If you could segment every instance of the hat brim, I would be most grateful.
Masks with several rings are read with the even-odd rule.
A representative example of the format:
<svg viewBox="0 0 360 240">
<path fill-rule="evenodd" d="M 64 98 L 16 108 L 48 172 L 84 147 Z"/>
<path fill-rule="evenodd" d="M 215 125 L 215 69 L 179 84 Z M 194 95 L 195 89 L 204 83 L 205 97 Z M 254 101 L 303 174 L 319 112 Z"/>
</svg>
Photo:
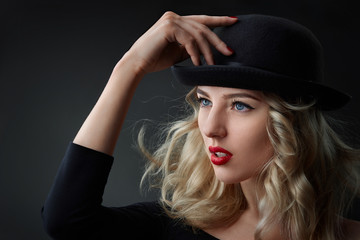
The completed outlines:
<svg viewBox="0 0 360 240">
<path fill-rule="evenodd" d="M 275 93 L 286 99 L 302 96 L 311 99 L 316 99 L 316 103 L 318 107 L 324 110 L 334 110 L 343 107 L 351 98 L 351 96 L 335 89 L 322 84 L 295 78 L 271 72 L 253 67 L 245 66 L 219 65 L 185 66 L 180 66 L 176 65 L 172 67 L 172 71 L 176 79 L 185 85 L 194 86 L 216 86 L 254 90 L 256 90 Z"/>
</svg>

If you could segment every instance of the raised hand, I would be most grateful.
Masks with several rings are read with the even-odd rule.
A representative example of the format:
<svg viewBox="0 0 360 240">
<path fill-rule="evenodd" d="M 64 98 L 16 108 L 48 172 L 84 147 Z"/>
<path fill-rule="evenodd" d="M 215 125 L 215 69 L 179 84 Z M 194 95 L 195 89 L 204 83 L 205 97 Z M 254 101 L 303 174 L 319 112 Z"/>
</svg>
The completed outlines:
<svg viewBox="0 0 360 240">
<path fill-rule="evenodd" d="M 104 90 L 93 109 L 75 137 L 74 143 L 84 146 L 109 154 L 113 153 L 120 131 L 132 98 L 138 84 L 146 73 L 162 70 L 169 67 L 178 62 L 190 57 L 192 61 L 196 66 L 201 64 L 201 56 L 203 55 L 208 65 L 214 63 L 210 46 L 214 46 L 217 50 L 226 55 L 232 55 L 232 50 L 212 32 L 210 28 L 230 25 L 236 22 L 237 18 L 225 17 L 199 16 L 180 16 L 172 12 L 167 12 L 145 33 L 139 38 L 116 65 Z"/>
<path fill-rule="evenodd" d="M 211 47 L 212 46 L 225 55 L 232 55 L 232 50 L 228 48 L 224 42 L 218 38 L 216 34 L 211 31 L 211 27 L 226 26 L 236 23 L 237 18 L 231 17 L 225 17 L 198 15 L 186 16 L 180 16 L 172 12 L 166 12 L 145 34 L 138 39 L 127 53 L 134 62 L 137 68 L 144 73 L 148 73 L 165 69 L 178 62 L 190 57 L 194 65 L 201 65 L 201 55 L 203 55 L 208 65 L 214 64 L 212 56 Z"/>
</svg>

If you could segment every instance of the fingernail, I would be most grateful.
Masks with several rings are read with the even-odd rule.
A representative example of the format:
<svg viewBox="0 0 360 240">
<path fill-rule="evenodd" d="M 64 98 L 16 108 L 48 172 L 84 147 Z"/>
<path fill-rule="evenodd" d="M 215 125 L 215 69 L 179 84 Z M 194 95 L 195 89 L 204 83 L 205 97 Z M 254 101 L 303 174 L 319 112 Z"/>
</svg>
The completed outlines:
<svg viewBox="0 0 360 240">
<path fill-rule="evenodd" d="M 237 19 L 238 21 L 238 17 L 234 16 L 228 16 L 231 18 Z"/>
<path fill-rule="evenodd" d="M 227 49 L 232 53 L 234 53 L 234 50 L 228 46 L 227 45 Z"/>
</svg>

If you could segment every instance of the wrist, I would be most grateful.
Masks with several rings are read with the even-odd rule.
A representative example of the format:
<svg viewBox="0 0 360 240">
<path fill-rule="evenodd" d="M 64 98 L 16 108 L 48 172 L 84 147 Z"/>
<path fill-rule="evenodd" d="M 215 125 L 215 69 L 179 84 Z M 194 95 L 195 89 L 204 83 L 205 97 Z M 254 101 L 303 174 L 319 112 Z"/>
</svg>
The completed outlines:
<svg viewBox="0 0 360 240">
<path fill-rule="evenodd" d="M 122 72 L 124 73 L 124 71 L 133 76 L 135 77 L 133 78 L 139 79 L 141 80 L 147 72 L 140 66 L 142 66 L 133 54 L 129 52 L 126 52 L 123 56 L 118 62 L 115 66 L 113 70 L 113 73 Z"/>
</svg>

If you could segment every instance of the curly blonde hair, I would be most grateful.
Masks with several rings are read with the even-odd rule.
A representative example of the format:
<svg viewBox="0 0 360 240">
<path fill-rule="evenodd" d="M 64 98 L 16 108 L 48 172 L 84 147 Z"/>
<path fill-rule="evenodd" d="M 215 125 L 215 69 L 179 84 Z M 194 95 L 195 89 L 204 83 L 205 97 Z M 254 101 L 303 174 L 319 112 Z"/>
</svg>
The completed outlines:
<svg viewBox="0 0 360 240">
<path fill-rule="evenodd" d="M 258 205 L 261 217 L 255 232 L 255 239 L 266 239 L 266 235 L 275 227 L 280 225 L 284 237 L 289 239 L 308 240 L 333 240 L 341 238 L 341 231 L 340 227 L 344 211 L 352 199 L 359 190 L 359 161 L 360 151 L 352 148 L 342 141 L 329 125 L 322 111 L 317 108 L 315 102 L 305 103 L 300 99 L 290 103 L 285 101 L 274 94 L 264 93 L 264 98 L 270 107 L 267 128 L 268 134 L 275 153 L 272 159 L 264 166 L 257 179 Z M 172 123 L 162 131 L 163 141 L 152 154 L 144 145 L 144 128 L 139 132 L 138 139 L 139 148 L 149 161 L 141 182 L 150 179 L 151 185 L 157 187 L 161 190 L 160 201 L 168 215 L 196 228 L 211 228 L 235 222 L 247 207 L 247 203 L 242 191 L 240 184 L 225 184 L 217 179 L 207 155 L 197 120 L 199 107 L 197 102 L 194 88 L 186 97 L 186 101 L 191 107 L 187 117 L 183 119 Z"/>
</svg>

